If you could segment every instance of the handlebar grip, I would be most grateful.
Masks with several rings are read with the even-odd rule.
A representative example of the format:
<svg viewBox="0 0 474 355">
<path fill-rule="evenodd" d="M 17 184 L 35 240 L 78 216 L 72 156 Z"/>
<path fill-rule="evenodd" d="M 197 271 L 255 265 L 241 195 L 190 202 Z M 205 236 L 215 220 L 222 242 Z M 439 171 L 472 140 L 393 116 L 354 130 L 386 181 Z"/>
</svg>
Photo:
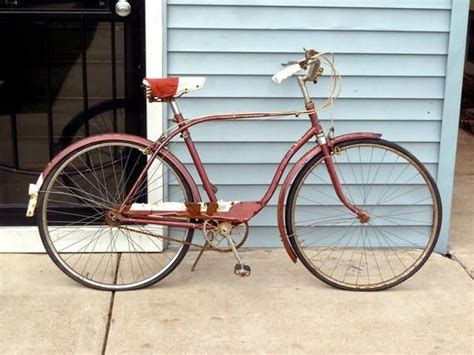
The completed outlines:
<svg viewBox="0 0 474 355">
<path fill-rule="evenodd" d="M 301 68 L 299 64 L 294 64 L 284 68 L 284 69 L 277 73 L 272 77 L 272 81 L 276 84 L 279 84 L 284 80 L 290 77 L 294 74 L 301 70 Z"/>
</svg>

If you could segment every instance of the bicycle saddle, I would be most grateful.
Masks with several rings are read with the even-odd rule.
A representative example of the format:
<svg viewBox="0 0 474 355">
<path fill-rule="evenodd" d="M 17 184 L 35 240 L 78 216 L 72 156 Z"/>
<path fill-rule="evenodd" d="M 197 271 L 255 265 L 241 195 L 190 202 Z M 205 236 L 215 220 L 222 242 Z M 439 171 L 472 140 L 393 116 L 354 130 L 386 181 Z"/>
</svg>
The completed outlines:
<svg viewBox="0 0 474 355">
<path fill-rule="evenodd" d="M 205 77 L 173 77 L 169 78 L 147 78 L 143 79 L 143 83 L 147 97 L 151 101 L 160 100 L 164 100 L 179 96 L 188 92 L 200 89 L 204 86 L 206 79 Z"/>
</svg>

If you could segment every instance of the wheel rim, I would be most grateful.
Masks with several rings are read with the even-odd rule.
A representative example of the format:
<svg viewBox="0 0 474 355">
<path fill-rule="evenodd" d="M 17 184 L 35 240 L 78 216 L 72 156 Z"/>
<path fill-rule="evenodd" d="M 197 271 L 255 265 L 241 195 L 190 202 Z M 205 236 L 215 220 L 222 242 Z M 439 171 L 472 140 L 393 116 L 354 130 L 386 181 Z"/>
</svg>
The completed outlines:
<svg viewBox="0 0 474 355">
<path fill-rule="evenodd" d="M 105 212 L 120 205 L 128 190 L 150 156 L 144 154 L 145 147 L 125 142 L 106 142 L 87 147 L 69 156 L 54 172 L 45 187 L 41 214 L 43 236 L 51 255 L 63 270 L 71 276 L 93 287 L 112 289 L 140 288 L 168 274 L 188 248 L 183 242 L 188 241 L 192 235 L 192 231 L 182 228 L 141 225 L 129 226 L 139 231 L 129 231 L 122 225 L 114 225 L 106 222 Z M 188 187 L 183 183 L 182 178 L 163 160 L 157 157 L 148 172 L 147 179 L 141 184 L 133 202 L 144 202 L 147 195 L 149 204 L 164 201 L 186 201 L 191 199 Z M 163 238 L 152 237 L 148 233 L 171 237 L 181 242 L 168 241 L 163 242 Z"/>
<path fill-rule="evenodd" d="M 320 278 L 334 286 L 349 289 L 383 289 L 394 285 L 411 276 L 426 260 L 433 248 L 439 231 L 439 208 L 435 189 L 425 171 L 408 155 L 390 146 L 372 143 L 340 145 L 340 155 L 333 155 L 336 165 L 336 170 L 345 195 L 350 202 L 368 212 L 371 219 L 368 223 L 363 223 L 339 201 L 331 184 L 322 156 L 304 173 L 298 183 L 292 203 L 290 218 L 291 232 L 304 263 Z"/>
</svg>

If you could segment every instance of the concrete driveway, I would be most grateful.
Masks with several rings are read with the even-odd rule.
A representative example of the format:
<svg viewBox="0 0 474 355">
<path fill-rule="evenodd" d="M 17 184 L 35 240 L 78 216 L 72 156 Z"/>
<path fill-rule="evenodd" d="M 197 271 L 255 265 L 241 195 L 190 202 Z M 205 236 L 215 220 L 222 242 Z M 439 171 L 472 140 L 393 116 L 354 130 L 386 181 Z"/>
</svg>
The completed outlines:
<svg viewBox="0 0 474 355">
<path fill-rule="evenodd" d="M 472 156 L 474 149 L 474 135 L 468 133 L 460 129 L 458 138 L 456 167 L 452 206 L 449 246 L 449 251 L 452 256 L 462 264 L 470 275 L 474 277 L 474 225 L 473 221 L 474 211 L 474 160 Z"/>
<path fill-rule="evenodd" d="M 473 308 L 474 292 L 472 279 L 459 263 L 439 255 L 433 255 L 426 265 L 412 279 L 393 289 L 376 293 L 360 293 L 340 291 L 329 287 L 317 280 L 299 264 L 293 265 L 282 249 L 263 250 L 245 250 L 242 255 L 252 267 L 252 276 L 246 279 L 237 278 L 232 274 L 234 262 L 231 256 L 213 253 L 205 254 L 196 272 L 189 272 L 194 257 L 190 254 L 176 271 L 155 287 L 133 292 L 112 293 L 91 290 L 77 284 L 61 273 L 45 255 L 0 255 L 0 348 L 2 353 L 52 352 L 111 353 L 243 353 L 388 352 L 473 353 Z"/>
<path fill-rule="evenodd" d="M 474 354 L 474 349 L 473 226 L 474 165 L 472 160 L 473 136 L 461 131 L 460 135 L 451 226 L 450 252 L 453 259 L 434 254 L 413 278 L 393 289 L 376 293 L 357 293 L 340 291 L 329 287 L 317 280 L 299 264 L 293 265 L 282 249 L 243 251 L 243 256 L 253 269 L 251 278 L 241 279 L 233 276 L 234 259 L 229 254 L 205 254 L 196 271 L 191 274 L 190 269 L 195 255 L 189 254 L 179 268 L 166 279 L 154 287 L 139 291 L 112 294 L 88 289 L 69 279 L 58 270 L 45 254 L 0 254 L 0 353 L 140 353 L 315 353 L 326 352 L 459 353 Z"/>
</svg>

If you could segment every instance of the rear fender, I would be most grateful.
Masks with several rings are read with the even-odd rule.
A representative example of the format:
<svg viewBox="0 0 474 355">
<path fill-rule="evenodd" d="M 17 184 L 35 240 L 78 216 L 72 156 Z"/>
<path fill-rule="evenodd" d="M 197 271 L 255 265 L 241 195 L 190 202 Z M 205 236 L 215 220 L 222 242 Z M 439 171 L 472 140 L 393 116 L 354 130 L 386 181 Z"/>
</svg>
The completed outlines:
<svg viewBox="0 0 474 355">
<path fill-rule="evenodd" d="M 287 194 L 292 182 L 301 169 L 316 155 L 321 152 L 321 147 L 317 145 L 302 156 L 295 164 L 286 177 L 281 188 L 278 201 L 277 216 L 279 232 L 284 246 L 291 260 L 296 264 L 297 257 L 290 243 L 285 224 L 285 206 Z M 359 132 L 361 133 L 352 133 L 338 136 L 329 142 L 332 145 L 355 139 L 376 139 L 383 136 L 379 133 Z"/>
<path fill-rule="evenodd" d="M 104 134 L 88 137 L 72 144 L 63 150 L 51 160 L 40 175 L 36 183 L 37 184 L 30 184 L 29 189 L 30 200 L 28 205 L 27 214 L 28 218 L 34 215 L 39 192 L 44 181 L 60 161 L 77 149 L 84 147 L 92 143 L 112 141 L 119 139 L 131 143 L 137 143 L 145 146 L 146 147 L 153 146 L 154 142 L 139 136 L 115 133 L 108 134 Z M 201 202 L 201 197 L 194 180 L 184 165 L 170 152 L 164 149 L 162 149 L 163 156 L 176 166 L 179 171 L 190 187 L 193 195 L 194 202 Z"/>
</svg>

